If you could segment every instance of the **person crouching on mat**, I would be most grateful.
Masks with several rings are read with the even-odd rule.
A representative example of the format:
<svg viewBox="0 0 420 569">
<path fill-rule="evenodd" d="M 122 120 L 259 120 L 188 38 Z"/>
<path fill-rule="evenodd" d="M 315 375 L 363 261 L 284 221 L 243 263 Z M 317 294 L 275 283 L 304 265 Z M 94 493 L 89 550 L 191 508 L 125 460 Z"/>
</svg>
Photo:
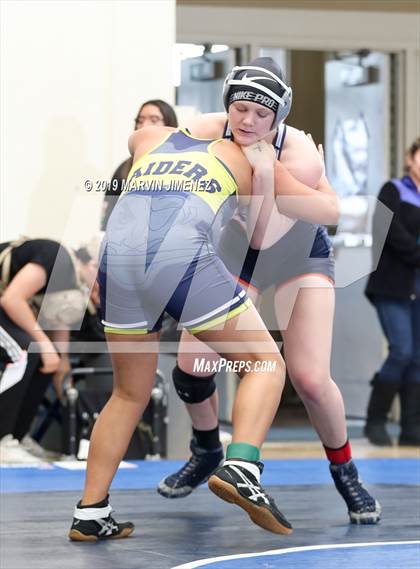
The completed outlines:
<svg viewBox="0 0 420 569">
<path fill-rule="evenodd" d="M 101 307 L 108 345 L 114 370 L 114 387 L 112 395 L 96 421 L 91 438 L 83 497 L 76 507 L 69 537 L 77 541 L 95 541 L 99 539 L 128 537 L 135 528 L 131 522 L 118 523 L 112 516 L 108 496 L 110 485 L 137 423 L 148 403 L 155 379 L 159 333 L 163 315 L 166 311 L 191 333 L 227 359 L 247 366 L 241 373 L 241 382 L 233 406 L 233 441 L 228 450 L 227 459 L 211 480 L 211 490 L 221 498 L 240 505 L 257 525 L 275 533 L 288 534 L 293 530 L 291 525 L 261 485 L 260 449 L 278 407 L 285 380 L 285 366 L 277 348 L 253 304 L 216 254 L 214 245 L 221 227 L 231 217 L 239 202 L 249 203 L 252 176 L 273 195 L 275 191 L 283 199 L 282 206 L 286 214 L 296 218 L 309 199 L 312 205 L 307 213 L 313 221 L 335 224 L 338 218 L 338 206 L 336 200 L 297 181 L 277 162 L 270 146 L 264 143 L 257 143 L 246 151 L 252 167 L 238 145 L 230 141 L 196 139 L 186 131 L 163 127 L 150 127 L 133 133 L 128 144 L 134 159 L 127 190 L 123 193 L 108 222 L 99 272 Z M 274 110 L 265 109 L 263 122 L 272 125 L 274 118 Z M 305 196 L 303 205 L 295 196 Z"/>
<path fill-rule="evenodd" d="M 37 459 L 28 453 L 34 445 L 32 439 L 28 438 L 28 432 L 46 390 L 52 380 L 59 397 L 61 396 L 63 378 L 71 370 L 66 350 L 59 354 L 54 342 L 68 344 L 70 326 L 82 318 L 88 302 L 89 291 L 95 282 L 97 271 L 97 264 L 84 247 L 74 253 L 55 240 L 22 238 L 16 241 L 0 243 L 0 345 L 6 366 L 0 382 L 0 449 L 2 462 L 33 462 Z M 27 352 L 31 343 L 37 343 L 41 350 Z"/>
</svg>

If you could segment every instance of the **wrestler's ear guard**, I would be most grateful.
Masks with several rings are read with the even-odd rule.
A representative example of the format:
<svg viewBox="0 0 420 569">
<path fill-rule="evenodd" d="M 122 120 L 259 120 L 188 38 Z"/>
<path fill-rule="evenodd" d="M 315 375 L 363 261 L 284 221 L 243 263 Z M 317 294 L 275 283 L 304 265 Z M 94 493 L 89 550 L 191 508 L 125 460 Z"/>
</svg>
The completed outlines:
<svg viewBox="0 0 420 569">
<path fill-rule="evenodd" d="M 262 93 L 270 97 L 276 101 L 278 105 L 273 124 L 273 128 L 275 127 L 287 117 L 290 111 L 292 103 L 292 88 L 286 85 L 278 76 L 267 69 L 257 66 L 249 65 L 247 66 L 238 66 L 233 68 L 227 76 L 224 82 L 223 93 L 223 102 L 226 110 L 228 112 L 230 92 L 232 87 L 241 87 L 245 90 L 249 87 Z M 275 91 L 266 86 L 267 81 L 275 80 Z"/>
</svg>

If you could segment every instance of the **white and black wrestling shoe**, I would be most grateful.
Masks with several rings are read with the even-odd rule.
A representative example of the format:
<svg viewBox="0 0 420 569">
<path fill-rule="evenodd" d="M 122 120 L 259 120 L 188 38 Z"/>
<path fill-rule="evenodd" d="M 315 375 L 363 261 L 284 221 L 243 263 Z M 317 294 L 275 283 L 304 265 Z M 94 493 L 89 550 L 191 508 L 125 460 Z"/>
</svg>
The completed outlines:
<svg viewBox="0 0 420 569">
<path fill-rule="evenodd" d="M 81 506 L 81 502 L 78 503 L 74 511 L 74 516 L 69 535 L 70 540 L 75 541 L 95 541 L 109 539 L 115 539 L 128 537 L 134 530 L 134 524 L 131 522 L 117 523 L 111 515 L 113 511 L 106 498 L 103 502 L 90 506 Z"/>
<path fill-rule="evenodd" d="M 268 531 L 278 534 L 289 534 L 293 531 L 293 527 L 277 507 L 272 497 L 264 490 L 259 481 L 259 476 L 263 470 L 263 464 L 259 462 L 250 462 L 236 459 L 226 461 L 223 466 L 219 467 L 209 479 L 208 484 L 210 490 L 223 500 L 237 505 L 244 509 L 255 524 Z"/>
</svg>

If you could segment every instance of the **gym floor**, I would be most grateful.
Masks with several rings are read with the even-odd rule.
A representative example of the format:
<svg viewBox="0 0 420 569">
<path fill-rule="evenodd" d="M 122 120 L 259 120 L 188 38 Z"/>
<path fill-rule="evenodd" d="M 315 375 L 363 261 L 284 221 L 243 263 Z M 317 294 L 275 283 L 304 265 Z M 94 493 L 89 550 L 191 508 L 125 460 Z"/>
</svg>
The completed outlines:
<svg viewBox="0 0 420 569">
<path fill-rule="evenodd" d="M 403 448 L 377 449 L 361 439 L 353 442 L 353 451 L 362 479 L 382 504 L 383 518 L 377 526 L 358 526 L 349 524 L 344 503 L 335 490 L 329 475 L 327 463 L 318 442 L 266 443 L 263 450 L 265 465 L 263 483 L 295 528 L 290 537 L 271 534 L 255 526 L 241 509 L 221 501 L 204 486 L 185 499 L 167 500 L 156 494 L 155 487 L 160 479 L 180 466 L 182 461 L 136 461 L 123 463 L 114 481 L 111 496 L 111 503 L 120 521 L 131 520 L 137 525 L 134 534 L 127 539 L 93 543 L 74 543 L 67 539 L 73 508 L 81 493 L 84 476 L 84 462 L 64 462 L 19 468 L 3 467 L 1 471 L 1 500 L 0 509 L 2 521 L 0 568 L 5 569 L 44 569 L 49 566 L 72 569 L 99 567 L 103 569 L 161 569 L 210 567 L 216 569 L 320 568 L 325 569 L 420 569 L 420 455 L 418 449 Z"/>
</svg>

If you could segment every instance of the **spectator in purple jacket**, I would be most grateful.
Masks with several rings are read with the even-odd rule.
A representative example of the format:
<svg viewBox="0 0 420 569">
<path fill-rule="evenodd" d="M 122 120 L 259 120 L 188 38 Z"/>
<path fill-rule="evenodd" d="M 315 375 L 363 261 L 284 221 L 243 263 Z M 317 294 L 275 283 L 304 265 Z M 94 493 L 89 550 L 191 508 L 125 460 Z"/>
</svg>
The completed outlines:
<svg viewBox="0 0 420 569">
<path fill-rule="evenodd" d="M 374 265 L 378 262 L 377 269 L 371 274 L 366 287 L 366 295 L 376 308 L 382 329 L 388 343 L 388 356 L 372 381 L 373 386 L 368 407 L 365 434 L 372 443 L 381 446 L 391 445 L 392 441 L 386 429 L 387 416 L 395 395 L 399 392 L 401 404 L 401 431 L 398 444 L 420 446 L 420 136 L 412 144 L 407 152 L 405 174 L 401 179 L 393 179 L 384 184 L 377 198 L 394 213 L 382 252 L 379 248 L 379 236 L 383 231 L 379 209 L 375 212 L 373 230 L 373 253 Z"/>
</svg>

